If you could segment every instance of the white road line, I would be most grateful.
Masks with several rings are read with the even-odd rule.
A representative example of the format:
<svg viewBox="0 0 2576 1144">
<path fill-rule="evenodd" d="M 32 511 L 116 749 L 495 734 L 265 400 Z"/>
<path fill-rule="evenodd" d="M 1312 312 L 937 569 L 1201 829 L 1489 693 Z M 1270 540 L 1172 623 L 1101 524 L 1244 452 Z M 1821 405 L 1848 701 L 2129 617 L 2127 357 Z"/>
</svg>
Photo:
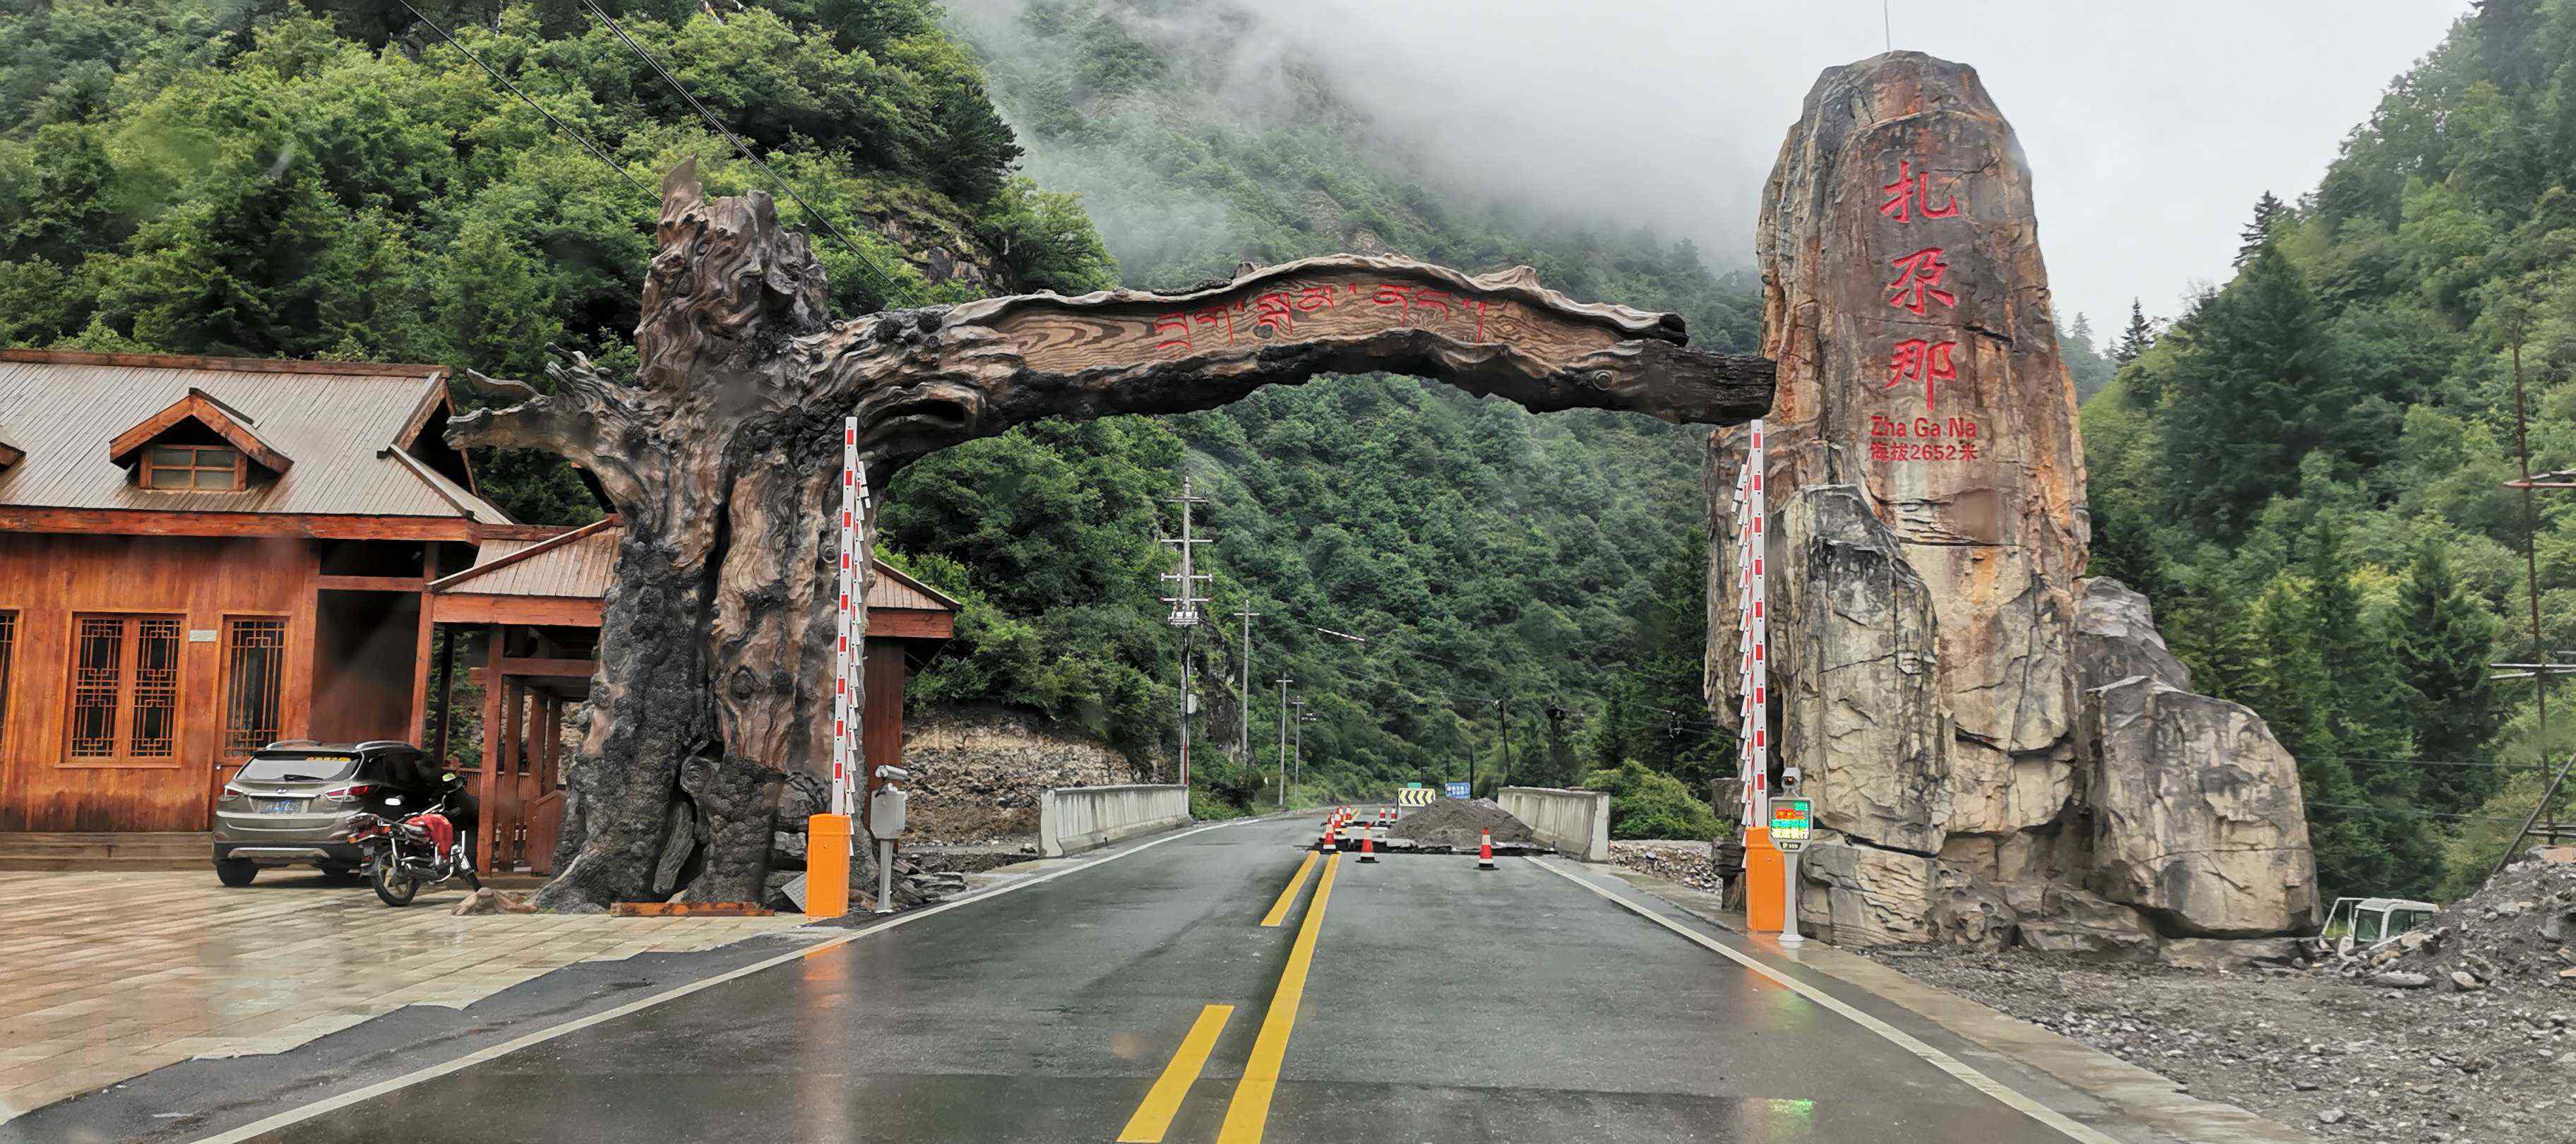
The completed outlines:
<svg viewBox="0 0 2576 1144">
<path fill-rule="evenodd" d="M 1954 1057 L 1810 985 L 1782 973 L 1752 957 L 1712 939 L 1557 866 L 1531 858 L 1532 863 L 1729 959 L 1886 1039 L 1985 1094 L 2072 1139 L 2089 1144 L 2118 1144 L 2122 1142 L 2077 1122 L 1986 1075 Z"/>
<path fill-rule="evenodd" d="M 198 1139 L 191 1144 L 238 1144 L 269 1132 L 473 1066 L 581 1030 L 639 1012 L 742 977 L 797 960 L 958 907 L 987 900 L 1085 870 L 1167 843 L 1246 820 L 1229 820 L 1163 837 L 1085 862 L 919 910 L 899 914 L 887 922 L 816 943 L 715 976 L 691 982 L 639 1000 L 477 1050 L 454 1059 L 283 1112 L 219 1134 Z"/>
</svg>

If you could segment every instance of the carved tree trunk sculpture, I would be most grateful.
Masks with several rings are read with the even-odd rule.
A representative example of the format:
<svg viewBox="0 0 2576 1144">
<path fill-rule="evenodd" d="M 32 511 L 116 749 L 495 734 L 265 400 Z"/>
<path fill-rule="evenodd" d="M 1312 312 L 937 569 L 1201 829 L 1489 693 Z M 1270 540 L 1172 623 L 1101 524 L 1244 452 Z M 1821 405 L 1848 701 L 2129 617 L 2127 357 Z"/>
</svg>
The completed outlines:
<svg viewBox="0 0 2576 1144">
<path fill-rule="evenodd" d="M 1403 259 L 1335 255 L 1254 270 L 1179 296 L 1117 290 L 1071 298 L 1040 294 L 829 321 L 823 274 L 803 235 L 781 229 L 767 195 L 706 199 L 687 164 L 669 175 L 636 338 L 642 364 L 632 385 L 612 381 L 581 356 L 551 370 L 554 392 L 476 377 L 520 404 L 459 417 L 449 437 L 460 446 L 540 448 L 562 454 L 595 475 L 623 518 L 622 540 L 600 640 L 591 731 L 573 761 L 563 863 L 538 904 L 574 910 L 639 898 L 754 900 L 761 890 L 773 813 L 786 771 L 827 767 L 841 419 L 860 418 L 860 454 L 873 488 L 928 452 L 1042 418 L 1185 412 L 1224 405 L 1265 384 L 1297 384 L 1319 373 L 1399 372 L 1432 378 L 1543 410 L 1610 407 L 1682 422 L 1730 424 L 1762 414 L 1771 399 L 1771 363 L 1687 349 L 1679 317 L 1572 301 L 1540 287 L 1527 267 L 1479 277 Z"/>
</svg>

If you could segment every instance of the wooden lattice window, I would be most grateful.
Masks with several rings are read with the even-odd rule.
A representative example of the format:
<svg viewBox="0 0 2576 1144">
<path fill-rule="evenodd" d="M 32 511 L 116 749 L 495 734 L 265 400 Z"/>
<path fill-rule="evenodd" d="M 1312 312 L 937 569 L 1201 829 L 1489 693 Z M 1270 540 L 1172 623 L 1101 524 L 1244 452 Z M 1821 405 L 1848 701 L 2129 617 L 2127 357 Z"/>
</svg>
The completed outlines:
<svg viewBox="0 0 2576 1144">
<path fill-rule="evenodd" d="M 154 446 L 145 450 L 141 478 L 142 487 L 164 491 L 238 491 L 246 487 L 246 457 L 237 449 L 221 446 Z"/>
<path fill-rule="evenodd" d="M 75 617 L 69 755 L 76 760 L 165 759 L 175 755 L 181 619 L 175 617 L 82 615 Z"/>
<path fill-rule="evenodd" d="M 278 738 L 284 661 L 286 625 L 284 619 L 237 617 L 227 618 L 226 643 L 227 694 L 223 752 L 228 759 L 242 757 Z"/>
</svg>

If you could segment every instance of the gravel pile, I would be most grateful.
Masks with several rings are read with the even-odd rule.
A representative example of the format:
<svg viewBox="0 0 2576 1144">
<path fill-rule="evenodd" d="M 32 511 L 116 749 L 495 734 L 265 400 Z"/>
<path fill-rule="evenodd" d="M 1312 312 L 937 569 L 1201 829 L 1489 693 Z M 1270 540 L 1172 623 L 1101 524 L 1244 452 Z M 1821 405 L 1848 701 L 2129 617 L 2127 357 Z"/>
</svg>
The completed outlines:
<svg viewBox="0 0 2576 1144">
<path fill-rule="evenodd" d="M 1705 841 L 1675 840 L 1626 840 L 1611 842 L 1611 861 L 1617 865 L 1712 893 L 1722 891 L 1722 880 L 1712 855 L 1712 843 Z"/>
<path fill-rule="evenodd" d="M 2565 1144 L 2576 1139 L 2576 983 L 2541 994 L 2385 988 L 2334 975 L 2278 968 L 2244 972 L 2089 962 L 2018 949 L 1995 953 L 1917 947 L 1860 951 L 1908 974 L 2087 1044 L 2171 1079 L 2196 1097 L 2231 1103 L 2327 1139 L 2388 1144 Z"/>
<path fill-rule="evenodd" d="M 1472 849 L 1479 845 L 1482 830 L 1491 829 L 1493 843 L 1535 845 L 1537 840 L 1526 824 L 1502 810 L 1497 802 L 1485 799 L 1469 800 L 1443 799 L 1399 818 L 1390 835 L 1426 846 L 1445 846 L 1458 849 Z"/>
<path fill-rule="evenodd" d="M 2522 995 L 2550 994 L 2555 1000 L 2576 993 L 2576 862 L 2531 859 L 2508 865 L 2480 890 L 2440 911 L 2429 928 L 2403 935 L 2397 942 L 2325 961 L 2318 970 L 2380 986 L 2468 992 L 2491 988 Z"/>
</svg>

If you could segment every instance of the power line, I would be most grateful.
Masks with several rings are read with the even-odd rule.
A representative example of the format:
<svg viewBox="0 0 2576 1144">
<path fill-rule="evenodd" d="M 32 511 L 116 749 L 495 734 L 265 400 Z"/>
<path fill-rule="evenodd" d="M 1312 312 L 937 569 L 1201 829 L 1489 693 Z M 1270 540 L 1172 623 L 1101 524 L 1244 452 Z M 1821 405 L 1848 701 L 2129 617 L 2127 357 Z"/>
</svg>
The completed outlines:
<svg viewBox="0 0 2576 1144">
<path fill-rule="evenodd" d="M 808 218 L 834 237 L 859 261 L 862 272 L 874 277 L 873 268 L 859 248 L 824 214 L 816 210 L 795 187 L 755 153 L 750 146 L 721 121 L 664 67 L 662 63 L 638 42 L 594 0 L 583 0 L 584 5 L 640 58 L 707 123 L 722 135 L 747 160 L 756 166 L 805 211 Z M 881 278 L 871 284 L 883 299 L 888 293 Z"/>
<path fill-rule="evenodd" d="M 514 83 L 453 37 L 448 31 L 414 7 L 406 0 L 396 0 L 418 21 L 429 27 L 450 45 L 565 134 L 639 190 L 656 198 L 652 189 L 618 164 L 597 144 L 537 102 Z"/>
</svg>

